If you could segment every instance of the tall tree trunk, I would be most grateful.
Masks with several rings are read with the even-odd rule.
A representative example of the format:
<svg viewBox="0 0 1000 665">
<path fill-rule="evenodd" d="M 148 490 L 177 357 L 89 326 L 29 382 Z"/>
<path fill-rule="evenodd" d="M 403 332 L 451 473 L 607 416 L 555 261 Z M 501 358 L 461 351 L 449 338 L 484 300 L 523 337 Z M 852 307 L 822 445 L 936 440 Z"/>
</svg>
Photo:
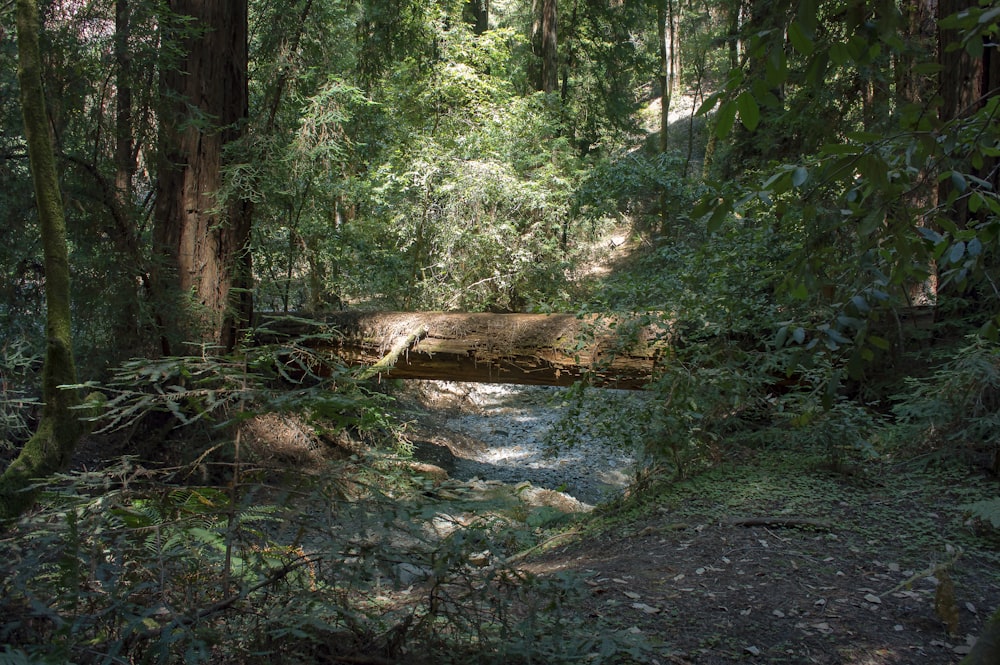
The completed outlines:
<svg viewBox="0 0 1000 665">
<path fill-rule="evenodd" d="M 115 7 L 115 33 L 114 54 L 117 65 L 116 130 L 115 162 L 116 168 L 116 189 L 120 207 L 124 210 L 131 206 L 133 179 L 136 168 L 134 148 L 132 112 L 132 78 L 131 55 L 129 45 L 131 30 L 131 22 L 129 0 L 117 0 Z"/>
<path fill-rule="evenodd" d="M 964 48 L 948 49 L 948 45 L 960 41 L 961 36 L 957 31 L 939 29 L 939 39 L 938 54 L 941 70 L 939 77 L 941 105 L 939 112 L 940 119 L 945 122 L 968 117 L 977 111 L 985 100 L 983 96 L 985 92 L 984 59 L 971 56 Z M 938 20 L 944 18 L 975 5 L 975 0 L 938 0 Z M 968 209 L 965 199 L 959 199 L 953 206 L 953 220 L 963 228 L 968 220 Z M 941 183 L 939 190 L 940 201 L 946 201 L 952 187 L 950 180 L 946 178 Z"/>
<path fill-rule="evenodd" d="M 489 0 L 468 0 L 466 6 L 466 11 L 469 21 L 472 24 L 474 35 L 481 35 L 487 31 L 489 26 L 489 18 L 490 4 Z"/>
<path fill-rule="evenodd" d="M 671 100 L 671 81 L 672 73 L 671 69 L 672 31 L 672 0 L 659 0 L 656 7 L 657 15 L 658 48 L 659 56 L 659 83 L 661 90 L 661 103 L 659 149 L 660 153 L 665 153 L 669 146 L 669 112 Z"/>
<path fill-rule="evenodd" d="M 905 36 L 904 49 L 895 56 L 894 78 L 896 89 L 896 96 L 901 103 L 920 104 L 930 100 L 934 94 L 932 77 L 919 73 L 918 66 L 931 58 L 936 51 L 936 31 L 935 0 L 903 0 L 899 6 Z"/>
<path fill-rule="evenodd" d="M 44 402 L 41 421 L 35 433 L 0 478 L 0 522 L 16 517 L 34 502 L 34 493 L 25 491 L 34 480 L 65 468 L 82 432 L 82 425 L 72 408 L 78 404 L 77 392 L 62 389 L 58 386 L 77 383 L 71 336 L 70 281 L 65 222 L 42 84 L 39 39 L 40 26 L 36 0 L 17 0 L 17 30 L 21 103 L 44 254 L 46 309 L 46 351 L 42 377 L 42 394 Z"/>
<path fill-rule="evenodd" d="M 660 0 L 657 4 L 657 20 L 660 68 L 661 104 L 659 150 L 661 154 L 665 154 L 669 147 L 669 116 L 672 99 L 675 72 L 674 68 L 675 54 L 675 21 L 673 0 Z M 661 186 L 659 194 L 660 221 L 661 233 L 666 233 L 668 224 L 667 197 L 666 189 Z"/>
<path fill-rule="evenodd" d="M 558 50 L 557 27 L 557 0 L 543 0 L 542 5 L 541 28 L 541 57 L 542 63 L 541 90 L 546 93 L 555 92 L 558 88 Z"/>
<path fill-rule="evenodd" d="M 932 100 L 936 97 L 936 77 L 920 72 L 920 66 L 937 58 L 936 0 L 903 0 L 898 4 L 902 24 L 903 48 L 895 53 L 893 64 L 893 79 L 895 87 L 895 103 L 901 112 L 900 117 L 906 122 L 905 129 L 918 129 L 920 120 L 935 112 Z M 903 204 L 915 213 L 915 224 L 923 225 L 928 222 L 922 212 L 935 209 L 938 202 L 938 187 L 914 187 L 902 197 Z M 920 282 L 914 281 L 906 286 L 906 294 L 909 302 L 924 302 L 927 297 L 936 294 L 937 283 L 933 262 L 928 262 L 927 269 L 928 277 Z M 925 173 L 920 176 L 932 182 L 934 177 Z"/>
<path fill-rule="evenodd" d="M 160 264 L 157 269 L 158 318 L 163 329 L 164 352 L 174 352 L 181 341 L 195 340 L 231 349 L 252 313 L 250 294 L 251 267 L 249 250 L 250 216 L 249 203 L 238 196 L 222 201 L 218 195 L 223 186 L 224 149 L 243 135 L 248 109 L 247 76 L 247 0 L 170 0 L 169 9 L 177 16 L 190 19 L 190 26 L 168 29 L 163 40 L 174 43 L 181 54 L 178 63 L 164 67 L 161 77 L 161 109 L 159 181 L 155 211 L 154 244 Z"/>
<path fill-rule="evenodd" d="M 729 70 L 737 70 L 741 65 L 741 53 L 744 4 L 743 0 L 733 0 L 723 4 L 724 11 L 728 13 L 729 26 L 727 44 L 728 44 Z M 714 127 L 709 128 L 702 171 L 703 178 L 709 178 L 713 169 L 718 140 Z"/>
</svg>

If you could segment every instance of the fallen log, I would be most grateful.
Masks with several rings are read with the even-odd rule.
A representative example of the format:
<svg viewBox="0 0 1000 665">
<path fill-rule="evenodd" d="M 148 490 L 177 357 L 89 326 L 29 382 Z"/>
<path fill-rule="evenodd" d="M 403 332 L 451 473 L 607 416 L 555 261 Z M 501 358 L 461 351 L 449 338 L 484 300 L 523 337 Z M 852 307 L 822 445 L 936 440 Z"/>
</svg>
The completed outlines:
<svg viewBox="0 0 1000 665">
<path fill-rule="evenodd" d="M 314 348 L 334 354 L 346 363 L 370 367 L 365 374 L 407 379 L 427 379 L 565 386 L 583 380 L 605 387 L 639 389 L 649 382 L 668 349 L 667 333 L 642 316 L 632 319 L 599 315 L 412 312 L 373 312 L 348 311 L 331 314 L 316 322 L 299 319 L 274 319 L 266 323 L 267 335 L 312 335 Z"/>
<path fill-rule="evenodd" d="M 508 313 L 383 312 L 350 310 L 329 314 L 320 320 L 306 316 L 262 314 L 257 340 L 267 343 L 284 337 L 305 336 L 312 338 L 311 346 L 337 357 L 343 362 L 369 368 L 364 377 L 381 376 L 406 379 L 428 379 L 566 386 L 585 379 L 595 386 L 641 390 L 668 360 L 672 344 L 681 342 L 677 328 L 684 328 L 660 314 L 637 314 L 633 316 Z M 913 327 L 923 326 L 933 308 L 920 306 L 900 309 L 899 314 Z M 787 378 L 777 379 L 771 389 L 780 391 Z M 761 337 L 770 336 L 773 331 L 763 331 Z"/>
</svg>

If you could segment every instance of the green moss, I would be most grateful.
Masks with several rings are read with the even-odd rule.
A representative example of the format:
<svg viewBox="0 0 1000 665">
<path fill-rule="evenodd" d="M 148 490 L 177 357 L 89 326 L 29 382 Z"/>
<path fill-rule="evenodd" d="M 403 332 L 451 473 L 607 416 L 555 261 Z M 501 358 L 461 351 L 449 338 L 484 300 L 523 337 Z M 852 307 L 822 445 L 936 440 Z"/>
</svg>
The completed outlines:
<svg viewBox="0 0 1000 665">
<path fill-rule="evenodd" d="M 16 517 L 34 502 L 33 484 L 35 480 L 49 475 L 66 467 L 83 429 L 82 424 L 73 408 L 79 404 L 79 397 L 75 391 L 60 389 L 61 385 L 77 383 L 72 347 L 70 304 L 70 280 L 65 221 L 51 140 L 49 133 L 41 75 L 39 37 L 40 28 L 37 5 L 33 0 L 17 0 L 17 30 L 22 110 L 45 260 L 45 288 L 47 312 L 46 331 L 46 355 L 42 378 L 43 416 L 38 429 L 0 478 L 0 522 Z"/>
</svg>

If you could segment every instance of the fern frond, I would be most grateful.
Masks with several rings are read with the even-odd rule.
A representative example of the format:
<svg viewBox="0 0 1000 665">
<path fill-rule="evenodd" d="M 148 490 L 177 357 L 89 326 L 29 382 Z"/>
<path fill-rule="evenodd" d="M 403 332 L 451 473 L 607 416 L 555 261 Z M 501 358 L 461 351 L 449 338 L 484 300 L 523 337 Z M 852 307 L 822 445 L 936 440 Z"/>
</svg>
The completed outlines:
<svg viewBox="0 0 1000 665">
<path fill-rule="evenodd" d="M 1000 497 L 992 499 L 976 502 L 959 506 L 959 508 L 969 513 L 974 517 L 988 522 L 995 528 L 1000 528 Z"/>
</svg>

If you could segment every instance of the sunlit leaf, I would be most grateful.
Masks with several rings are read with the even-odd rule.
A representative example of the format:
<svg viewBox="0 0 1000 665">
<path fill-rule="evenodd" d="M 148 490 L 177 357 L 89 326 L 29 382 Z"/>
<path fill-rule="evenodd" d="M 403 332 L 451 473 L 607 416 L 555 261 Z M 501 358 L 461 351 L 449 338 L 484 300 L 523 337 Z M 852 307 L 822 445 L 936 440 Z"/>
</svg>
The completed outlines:
<svg viewBox="0 0 1000 665">
<path fill-rule="evenodd" d="M 866 339 L 872 346 L 882 350 L 890 350 L 890 343 L 885 339 L 881 337 L 873 335 L 869 335 Z"/>
<path fill-rule="evenodd" d="M 850 53 L 846 45 L 840 42 L 836 42 L 830 45 L 830 58 L 833 63 L 838 66 L 842 66 L 848 62 L 851 58 Z"/>
<path fill-rule="evenodd" d="M 707 97 L 698 108 L 695 115 L 703 115 L 715 108 L 722 96 L 721 92 L 717 92 Z"/>
<path fill-rule="evenodd" d="M 774 343 L 776 347 L 780 348 L 785 345 L 788 333 L 788 326 L 782 326 L 776 334 Z"/>
<path fill-rule="evenodd" d="M 720 204 L 714 211 L 707 225 L 707 229 L 709 233 L 714 233 L 719 229 L 728 216 L 730 211 L 728 207 Z"/>
</svg>

